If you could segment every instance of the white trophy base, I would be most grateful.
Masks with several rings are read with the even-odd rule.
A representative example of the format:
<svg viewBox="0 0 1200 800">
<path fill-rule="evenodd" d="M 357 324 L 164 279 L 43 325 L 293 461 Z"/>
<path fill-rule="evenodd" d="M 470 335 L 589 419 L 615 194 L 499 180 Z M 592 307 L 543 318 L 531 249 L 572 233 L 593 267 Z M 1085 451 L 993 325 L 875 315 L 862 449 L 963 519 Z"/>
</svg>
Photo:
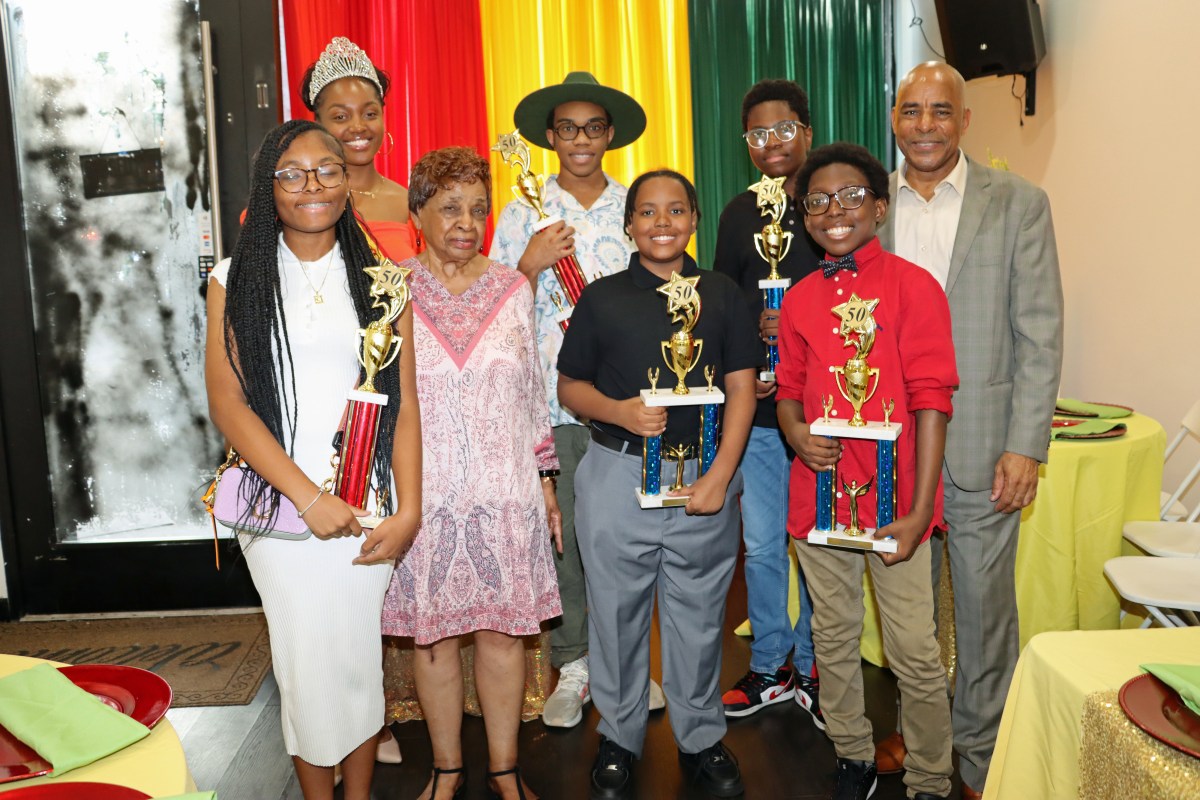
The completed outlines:
<svg viewBox="0 0 1200 800">
<path fill-rule="evenodd" d="M 792 281 L 787 278 L 774 279 L 776 280 L 762 279 L 758 281 L 758 287 L 763 290 L 770 289 L 775 289 L 779 288 L 786 289 L 791 286 Z"/>
<path fill-rule="evenodd" d="M 535 234 L 563 220 L 560 216 L 552 215 L 533 224 L 533 230 Z"/>
<path fill-rule="evenodd" d="M 635 495 L 641 509 L 664 508 L 674 508 L 686 506 L 691 497 L 685 496 L 672 496 L 668 495 L 664 492 L 657 495 L 646 495 L 640 490 L 635 490 Z"/>
<path fill-rule="evenodd" d="M 758 380 L 762 382 L 769 383 L 775 382 L 776 379 L 774 371 L 764 371 L 759 372 Z"/>
<path fill-rule="evenodd" d="M 357 517 L 361 528 L 368 530 L 372 530 L 380 525 L 385 518 L 377 515 L 369 515 L 365 516 Z"/>
<path fill-rule="evenodd" d="M 850 536 L 844 533 L 845 525 L 838 524 L 836 531 L 822 531 L 815 528 L 809 532 L 807 541 L 811 545 L 819 545 L 866 551 L 893 553 L 897 552 L 898 542 L 891 538 L 876 540 L 871 538 L 876 529 L 866 527 L 864 534 L 857 536 Z"/>
<path fill-rule="evenodd" d="M 367 392 L 356 390 L 352 390 L 347 393 L 348 399 L 364 403 L 386 406 L 388 402 L 388 397 L 386 394 L 374 392 Z"/>
<path fill-rule="evenodd" d="M 721 389 L 704 387 L 689 387 L 689 394 L 674 394 L 671 388 L 659 388 L 655 390 L 644 389 L 639 393 L 646 407 L 673 407 L 718 404 L 724 403 L 725 397 Z"/>
<path fill-rule="evenodd" d="M 893 422 L 886 425 L 882 422 L 872 421 L 867 422 L 865 426 L 857 427 L 850 426 L 847 420 L 828 418 L 821 417 L 810 424 L 810 434 L 839 438 L 869 440 L 896 441 L 902 431 L 902 423 Z"/>
</svg>

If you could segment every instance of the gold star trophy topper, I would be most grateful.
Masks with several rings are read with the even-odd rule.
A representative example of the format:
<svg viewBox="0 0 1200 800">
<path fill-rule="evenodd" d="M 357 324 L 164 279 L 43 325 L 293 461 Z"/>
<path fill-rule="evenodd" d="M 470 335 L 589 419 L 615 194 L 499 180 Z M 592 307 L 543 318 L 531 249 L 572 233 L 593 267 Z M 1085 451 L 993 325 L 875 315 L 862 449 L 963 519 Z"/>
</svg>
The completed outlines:
<svg viewBox="0 0 1200 800">
<path fill-rule="evenodd" d="M 779 280 L 778 265 L 788 254 L 793 238 L 793 233 L 783 231 L 780 223 L 786 210 L 787 196 L 783 187 L 786 177 L 770 178 L 765 175 L 748 189 L 756 193 L 756 205 L 770 221 L 760 232 L 753 235 L 756 252 L 769 264 L 770 270 L 767 280 Z"/>
<path fill-rule="evenodd" d="M 835 383 L 843 397 L 853 406 L 854 413 L 848 425 L 852 427 L 864 427 L 866 423 L 861 414 L 862 405 L 870 400 L 878 386 L 880 369 L 869 367 L 867 358 L 873 346 L 877 326 L 872 313 L 878 305 L 879 299 L 864 300 L 853 292 L 849 300 L 832 308 L 831 312 L 841 319 L 839 334 L 843 337 L 844 346 L 855 346 L 855 354 L 848 359 L 843 366 L 830 366 L 829 370 L 834 373 Z M 874 386 L 870 385 L 874 376 Z"/>
<path fill-rule="evenodd" d="M 698 321 L 701 309 L 701 300 L 697 287 L 700 276 L 686 278 L 678 273 L 673 273 L 669 281 L 656 290 L 667 298 L 671 321 L 682 323 L 681 330 L 674 332 L 668 341 L 661 342 L 661 350 L 667 366 L 677 376 L 677 384 L 673 390 L 673 394 L 688 394 L 689 390 L 685 383 L 686 375 L 695 367 L 702 351 L 703 341 L 694 338 L 691 332 Z"/>
<path fill-rule="evenodd" d="M 369 323 L 366 329 L 359 329 L 358 335 L 363 340 L 359 359 L 364 369 L 365 380 L 357 389 L 364 392 L 375 392 L 374 379 L 378 372 L 391 364 L 399 353 L 403 338 L 395 334 L 393 325 L 407 304 L 410 296 L 406 280 L 411 271 L 385 259 L 381 263 L 363 269 L 372 279 L 368 295 L 375 299 L 371 307 L 384 309 L 380 318 Z"/>
<path fill-rule="evenodd" d="M 548 218 L 543 206 L 544 179 L 530 171 L 530 152 L 527 144 L 521 139 L 519 130 L 514 130 L 511 134 L 501 134 L 495 144 L 489 150 L 499 153 L 504 161 L 518 171 L 517 183 L 510 188 L 517 200 L 535 211 L 538 215 L 539 220 Z"/>
</svg>

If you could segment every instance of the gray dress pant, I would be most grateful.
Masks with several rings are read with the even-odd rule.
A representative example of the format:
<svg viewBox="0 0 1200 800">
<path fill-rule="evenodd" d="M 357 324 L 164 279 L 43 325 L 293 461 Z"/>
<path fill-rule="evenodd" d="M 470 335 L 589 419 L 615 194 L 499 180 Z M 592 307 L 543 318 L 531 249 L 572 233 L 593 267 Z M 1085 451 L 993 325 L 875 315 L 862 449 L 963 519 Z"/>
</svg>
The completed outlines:
<svg viewBox="0 0 1200 800">
<path fill-rule="evenodd" d="M 947 540 L 954 597 L 957 658 L 957 673 L 952 711 L 954 746 L 960 757 L 961 779 L 978 792 L 984 788 L 1005 700 L 1020 651 L 1015 582 L 1015 565 L 1021 513 L 997 514 L 989 490 L 967 492 L 955 485 L 948 470 L 943 469 L 944 511 L 949 528 Z M 931 563 L 935 603 L 938 595 L 942 550 L 934 541 Z"/>
<path fill-rule="evenodd" d="M 730 483 L 722 511 L 712 516 L 687 516 L 682 508 L 641 510 L 633 494 L 641 480 L 641 452 L 618 453 L 593 441 L 577 470 L 575 482 L 576 532 L 584 566 L 588 601 L 590 690 L 601 719 L 598 732 L 640 757 L 647 725 L 652 604 L 657 590 L 662 654 L 664 690 L 675 740 L 681 752 L 694 754 L 720 741 L 727 730 L 719 683 L 725 606 L 740 538 L 737 499 L 743 485 L 740 470 Z M 685 465 L 685 484 L 695 481 L 698 461 L 692 460 Z M 663 470 L 663 487 L 673 483 L 675 464 L 667 464 Z"/>
</svg>

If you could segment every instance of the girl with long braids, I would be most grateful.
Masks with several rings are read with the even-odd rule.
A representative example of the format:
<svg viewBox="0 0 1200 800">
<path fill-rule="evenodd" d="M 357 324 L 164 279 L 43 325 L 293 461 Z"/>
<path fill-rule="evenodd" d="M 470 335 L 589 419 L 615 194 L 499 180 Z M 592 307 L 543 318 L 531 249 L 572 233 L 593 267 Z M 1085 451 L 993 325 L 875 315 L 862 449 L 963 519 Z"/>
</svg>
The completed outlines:
<svg viewBox="0 0 1200 800">
<path fill-rule="evenodd" d="M 251 501 L 275 514 L 283 496 L 293 503 L 314 535 L 301 541 L 238 535 L 267 617 L 275 676 L 280 689 L 283 736 L 306 800 L 330 800 L 334 793 L 334 766 L 341 764 L 347 800 L 368 800 L 377 738 L 384 716 L 379 619 L 395 561 L 415 536 L 421 512 L 421 441 L 410 308 L 395 323 L 404 343 L 398 360 L 376 377 L 376 387 L 390 398 L 382 413 L 374 475 L 376 485 L 390 488 L 375 513 L 385 518 L 373 531 L 363 530 L 357 518 L 365 513 L 320 488 L 330 472 L 331 441 L 342 415 L 347 391 L 360 383 L 356 331 L 371 322 L 370 277 L 362 271 L 377 262 L 349 207 L 345 161 L 340 143 L 314 121 L 289 121 L 267 134 L 255 158 L 247 217 L 231 257 L 214 269 L 209 287 L 206 377 L 211 419 L 258 476 Z"/>
</svg>

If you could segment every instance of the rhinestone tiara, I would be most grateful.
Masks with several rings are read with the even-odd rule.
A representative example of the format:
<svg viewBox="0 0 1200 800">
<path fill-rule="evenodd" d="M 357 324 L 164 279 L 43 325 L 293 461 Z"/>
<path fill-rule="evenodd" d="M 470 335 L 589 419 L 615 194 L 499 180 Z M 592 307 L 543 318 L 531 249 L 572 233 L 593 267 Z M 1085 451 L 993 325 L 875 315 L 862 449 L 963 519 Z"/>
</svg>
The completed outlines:
<svg viewBox="0 0 1200 800">
<path fill-rule="evenodd" d="M 328 85 L 337 80 L 348 77 L 359 77 L 371 82 L 377 87 L 382 97 L 383 91 L 376 70 L 367 55 L 362 49 L 345 37 L 334 37 L 315 64 L 310 81 L 309 103 L 315 105 L 317 96 Z"/>
</svg>

